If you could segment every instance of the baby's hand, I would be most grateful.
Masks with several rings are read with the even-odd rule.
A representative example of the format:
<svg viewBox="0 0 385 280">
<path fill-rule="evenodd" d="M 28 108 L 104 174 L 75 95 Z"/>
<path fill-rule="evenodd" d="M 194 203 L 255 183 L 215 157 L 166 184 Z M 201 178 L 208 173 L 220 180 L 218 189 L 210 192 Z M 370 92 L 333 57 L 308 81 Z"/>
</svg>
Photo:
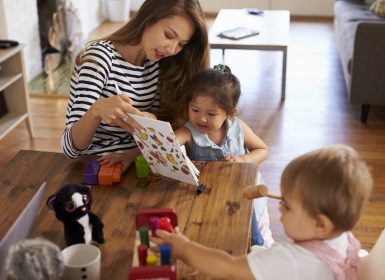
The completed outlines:
<svg viewBox="0 0 385 280">
<path fill-rule="evenodd" d="M 228 156 L 223 159 L 224 161 L 233 162 L 245 162 L 244 156 Z"/>
<path fill-rule="evenodd" d="M 158 245 L 158 246 L 164 243 L 166 243 L 170 244 L 171 248 L 172 257 L 175 258 L 179 258 L 181 255 L 183 251 L 184 245 L 186 242 L 190 242 L 190 240 L 180 232 L 178 227 L 174 227 L 174 233 L 172 233 L 162 230 L 157 230 L 156 233 L 158 237 L 152 237 L 150 238 L 152 242 Z"/>
</svg>

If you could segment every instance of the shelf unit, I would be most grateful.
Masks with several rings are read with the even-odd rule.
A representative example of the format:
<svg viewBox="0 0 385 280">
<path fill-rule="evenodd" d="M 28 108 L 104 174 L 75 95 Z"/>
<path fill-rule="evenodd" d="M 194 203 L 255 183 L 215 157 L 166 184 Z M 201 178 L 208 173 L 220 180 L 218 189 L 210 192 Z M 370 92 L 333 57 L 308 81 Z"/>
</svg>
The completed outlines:
<svg viewBox="0 0 385 280">
<path fill-rule="evenodd" d="M 4 116 L 0 117 L 0 140 L 4 137 L 14 128 L 23 121 L 26 121 L 27 128 L 32 139 L 34 135 L 30 116 L 29 103 L 29 97 L 25 77 L 24 62 L 23 51 L 24 45 L 21 44 L 15 47 L 0 50 L 0 92 L 3 92 L 6 105 L 8 111 Z"/>
</svg>

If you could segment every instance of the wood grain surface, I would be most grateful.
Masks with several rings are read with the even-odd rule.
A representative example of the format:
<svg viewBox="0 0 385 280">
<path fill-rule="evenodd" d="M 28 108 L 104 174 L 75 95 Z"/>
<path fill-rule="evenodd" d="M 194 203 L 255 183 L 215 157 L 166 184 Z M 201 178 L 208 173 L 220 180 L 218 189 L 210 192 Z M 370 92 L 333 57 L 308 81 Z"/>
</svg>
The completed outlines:
<svg viewBox="0 0 385 280">
<path fill-rule="evenodd" d="M 165 178 L 151 183 L 146 187 L 139 188 L 134 168 L 129 169 L 123 176 L 120 183 L 109 186 L 94 186 L 92 191 L 93 197 L 92 211 L 101 218 L 105 226 L 104 232 L 106 243 L 99 246 L 102 253 L 102 266 L 101 279 L 127 279 L 133 255 L 135 236 L 135 217 L 137 209 L 148 208 L 175 208 L 178 216 L 178 225 L 181 231 L 193 240 L 209 246 L 222 249 L 234 255 L 242 255 L 247 253 L 249 247 L 251 216 L 251 201 L 242 198 L 243 187 L 255 183 L 258 168 L 257 164 L 214 162 L 207 163 L 197 162 L 196 164 L 201 173 L 199 181 L 207 186 L 205 192 L 199 195 L 196 194 L 196 186 Z M 1 215 L 3 219 L 0 228 L 0 238 L 2 238 L 38 188 L 41 182 L 46 181 L 47 187 L 43 200 L 40 205 L 38 215 L 32 233 L 32 237 L 42 236 L 58 244 L 61 248 L 65 248 L 63 225 L 55 216 L 54 212 L 48 209 L 45 204 L 48 197 L 66 183 L 80 183 L 87 159 L 72 160 L 66 159 L 64 155 L 59 153 L 30 151 L 20 151 L 0 172 L 0 188 L 1 192 L 0 201 L 3 210 Z M 191 269 L 179 261 L 177 267 L 178 279 L 210 279 L 209 277 Z"/>
</svg>

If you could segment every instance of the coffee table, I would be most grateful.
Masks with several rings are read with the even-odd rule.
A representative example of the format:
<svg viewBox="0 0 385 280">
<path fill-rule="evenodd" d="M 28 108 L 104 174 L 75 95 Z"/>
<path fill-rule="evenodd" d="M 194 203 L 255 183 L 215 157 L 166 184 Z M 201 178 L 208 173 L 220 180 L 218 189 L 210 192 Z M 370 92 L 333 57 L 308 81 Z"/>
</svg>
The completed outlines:
<svg viewBox="0 0 385 280">
<path fill-rule="evenodd" d="M 283 55 L 282 58 L 282 75 L 281 96 L 282 100 L 285 99 L 286 77 L 287 52 L 289 37 L 290 15 L 289 11 L 283 10 L 266 10 L 260 15 L 248 14 L 247 9 L 221 9 L 216 18 L 209 32 L 209 41 L 211 49 L 222 49 L 223 58 L 224 58 L 226 48 L 227 49 L 260 50 L 267 51 L 281 51 Z M 237 40 L 228 39 L 217 37 L 220 32 L 234 28 L 239 26 L 247 27 L 260 33 L 257 35 Z"/>
</svg>

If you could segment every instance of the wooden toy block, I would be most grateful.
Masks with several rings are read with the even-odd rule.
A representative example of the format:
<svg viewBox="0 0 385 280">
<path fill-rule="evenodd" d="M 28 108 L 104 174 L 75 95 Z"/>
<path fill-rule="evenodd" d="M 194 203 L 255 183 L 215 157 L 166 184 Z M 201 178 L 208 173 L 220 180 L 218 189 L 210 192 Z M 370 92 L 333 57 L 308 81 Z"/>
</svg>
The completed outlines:
<svg viewBox="0 0 385 280">
<path fill-rule="evenodd" d="M 90 159 L 88 162 L 83 174 L 83 183 L 91 185 L 97 185 L 99 184 L 98 175 L 100 168 L 100 164 L 97 160 L 93 159 Z"/>
<path fill-rule="evenodd" d="M 149 176 L 149 166 L 146 160 L 143 156 L 144 155 L 140 155 L 136 158 L 135 162 L 136 172 L 137 178 L 145 178 Z"/>
<path fill-rule="evenodd" d="M 172 280 L 176 280 L 176 267 L 174 266 L 158 266 L 148 267 L 142 266 L 144 267 L 135 267 L 130 270 L 129 276 L 129 280 L 150 279 Z"/>
<path fill-rule="evenodd" d="M 139 209 L 136 215 L 136 228 L 138 229 L 141 227 L 145 226 L 149 228 L 150 230 L 151 226 L 151 217 L 157 217 L 159 218 L 164 217 L 168 217 L 170 220 L 173 227 L 176 227 L 178 223 L 177 220 L 177 216 L 175 210 L 176 209 L 168 208 L 161 208 L 157 209 Z"/>
<path fill-rule="evenodd" d="M 113 183 L 117 183 L 121 181 L 121 176 L 123 172 L 123 168 L 122 164 L 116 164 L 110 167 L 106 165 L 101 165 L 98 161 L 94 159 L 90 159 L 88 162 L 83 174 L 83 183 L 91 185 L 112 185 Z"/>
<path fill-rule="evenodd" d="M 101 165 L 101 167 L 99 171 L 99 175 L 98 177 L 99 181 L 99 185 L 113 185 L 111 184 L 120 182 L 122 173 L 123 173 L 123 169 L 121 164 L 116 164 L 110 167 L 106 165 Z"/>
<path fill-rule="evenodd" d="M 123 173 L 123 168 L 122 164 L 115 164 L 113 167 L 112 181 L 115 183 L 116 183 L 120 182 L 122 173 Z"/>
<path fill-rule="evenodd" d="M 101 165 L 98 176 L 99 184 L 100 185 L 112 185 L 113 181 L 113 167 L 109 167 L 106 165 Z"/>
<path fill-rule="evenodd" d="M 160 266 L 140 266 L 131 268 L 129 277 L 128 278 L 129 280 L 150 279 L 172 280 L 176 280 L 176 270 L 175 266 L 171 265 L 164 265 Z"/>
<path fill-rule="evenodd" d="M 150 279 L 175 280 L 177 279 L 176 271 L 176 267 L 170 260 L 170 249 L 169 244 L 162 244 L 160 249 L 162 253 L 159 258 L 150 251 L 148 250 L 148 246 L 155 246 L 149 240 L 149 236 L 156 221 L 156 228 L 169 229 L 177 226 L 177 218 L 175 210 L 170 208 L 162 208 L 160 209 L 142 209 L 137 211 L 136 218 L 136 232 L 135 247 L 132 266 L 129 272 L 129 280 Z M 153 260 L 157 264 L 150 264 Z"/>
</svg>

